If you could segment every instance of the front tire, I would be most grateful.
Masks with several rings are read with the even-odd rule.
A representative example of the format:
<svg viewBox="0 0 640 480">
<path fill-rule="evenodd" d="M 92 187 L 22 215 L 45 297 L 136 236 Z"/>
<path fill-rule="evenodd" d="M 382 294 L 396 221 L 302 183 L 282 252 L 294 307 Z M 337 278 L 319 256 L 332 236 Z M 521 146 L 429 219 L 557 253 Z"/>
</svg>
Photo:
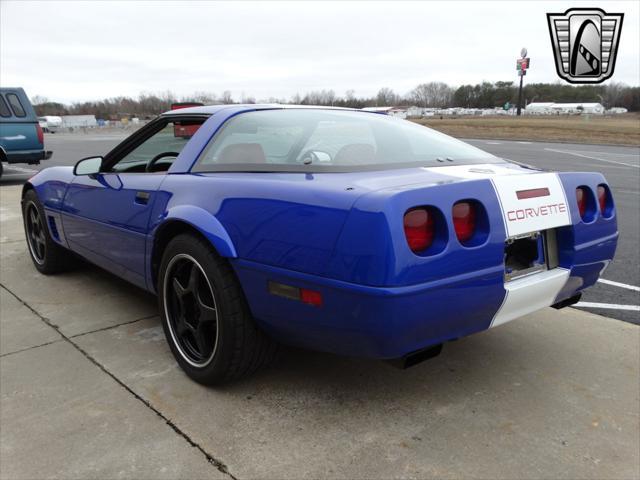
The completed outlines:
<svg viewBox="0 0 640 480">
<path fill-rule="evenodd" d="M 23 198 L 22 205 L 23 221 L 29 253 L 34 265 L 39 272 L 46 275 L 53 274 L 66 270 L 69 266 L 73 259 L 69 251 L 57 244 L 51 237 L 46 222 L 46 215 L 42 205 L 34 190 L 28 190 Z"/>
<path fill-rule="evenodd" d="M 259 329 L 251 316 L 239 283 L 227 261 L 219 256 L 206 241 L 194 235 L 182 234 L 170 241 L 163 255 L 158 278 L 158 290 L 159 309 L 166 338 L 176 360 L 188 376 L 199 383 L 210 385 L 219 384 L 246 376 L 267 365 L 275 356 L 276 344 Z"/>
</svg>

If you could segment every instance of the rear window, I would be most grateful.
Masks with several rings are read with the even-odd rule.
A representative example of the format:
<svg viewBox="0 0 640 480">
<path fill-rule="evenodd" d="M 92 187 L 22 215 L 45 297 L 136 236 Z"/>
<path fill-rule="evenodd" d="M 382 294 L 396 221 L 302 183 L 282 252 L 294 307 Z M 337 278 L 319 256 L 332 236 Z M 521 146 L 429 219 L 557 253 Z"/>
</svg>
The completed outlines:
<svg viewBox="0 0 640 480">
<path fill-rule="evenodd" d="M 26 115 L 25 111 L 17 95 L 12 93 L 10 93 L 5 95 L 10 105 L 13 112 L 16 117 L 25 117 Z"/>
<path fill-rule="evenodd" d="M 0 95 L 0 116 L 6 118 L 11 116 L 8 106 L 4 98 Z"/>
<path fill-rule="evenodd" d="M 345 172 L 363 170 L 379 170 L 417 166 L 440 166 L 456 164 L 491 163 L 500 161 L 495 157 L 474 147 L 428 128 L 406 121 L 384 115 L 353 111 L 313 109 L 280 109 L 249 112 L 231 118 L 215 136 L 200 157 L 193 170 L 201 172 L 210 171 L 292 171 Z"/>
</svg>

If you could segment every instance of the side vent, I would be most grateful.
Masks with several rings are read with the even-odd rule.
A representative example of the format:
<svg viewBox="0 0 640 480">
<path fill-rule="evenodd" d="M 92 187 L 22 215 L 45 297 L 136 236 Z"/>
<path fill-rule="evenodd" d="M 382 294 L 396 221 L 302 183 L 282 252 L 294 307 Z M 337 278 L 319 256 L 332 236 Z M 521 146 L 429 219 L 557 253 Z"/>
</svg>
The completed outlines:
<svg viewBox="0 0 640 480">
<path fill-rule="evenodd" d="M 51 234 L 55 240 L 59 242 L 60 238 L 55 219 L 53 216 L 48 216 L 49 229 L 50 229 Z"/>
</svg>

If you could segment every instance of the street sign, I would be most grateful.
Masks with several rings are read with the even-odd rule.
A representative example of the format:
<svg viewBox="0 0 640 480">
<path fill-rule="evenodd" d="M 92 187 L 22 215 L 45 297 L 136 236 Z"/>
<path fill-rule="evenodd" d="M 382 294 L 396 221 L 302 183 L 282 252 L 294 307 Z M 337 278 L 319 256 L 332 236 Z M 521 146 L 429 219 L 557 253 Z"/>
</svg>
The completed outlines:
<svg viewBox="0 0 640 480">
<path fill-rule="evenodd" d="M 522 48 L 520 54 L 522 58 L 525 58 L 526 57 L 528 52 L 526 48 Z"/>
<path fill-rule="evenodd" d="M 530 64 L 530 59 L 528 58 L 520 58 L 522 59 L 517 59 L 517 70 L 526 70 L 529 68 Z"/>
<path fill-rule="evenodd" d="M 519 76 L 523 76 L 527 74 L 525 73 L 528 71 L 524 70 L 518 70 L 518 74 Z"/>
</svg>

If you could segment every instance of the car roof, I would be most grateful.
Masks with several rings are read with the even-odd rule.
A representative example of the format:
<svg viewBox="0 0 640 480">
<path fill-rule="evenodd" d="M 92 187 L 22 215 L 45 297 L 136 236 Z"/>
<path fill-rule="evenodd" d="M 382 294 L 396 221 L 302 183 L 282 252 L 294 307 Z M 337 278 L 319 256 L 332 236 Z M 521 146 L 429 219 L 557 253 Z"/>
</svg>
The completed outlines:
<svg viewBox="0 0 640 480">
<path fill-rule="evenodd" d="M 289 109 L 316 109 L 331 110 L 354 111 L 361 112 L 361 110 L 349 108 L 325 106 L 299 105 L 279 104 L 222 104 L 220 105 L 215 105 L 201 106 L 181 108 L 164 112 L 162 115 L 174 115 L 178 114 L 183 115 L 211 115 L 228 108 L 241 109 L 244 107 L 247 111 L 258 110 Z"/>
</svg>

